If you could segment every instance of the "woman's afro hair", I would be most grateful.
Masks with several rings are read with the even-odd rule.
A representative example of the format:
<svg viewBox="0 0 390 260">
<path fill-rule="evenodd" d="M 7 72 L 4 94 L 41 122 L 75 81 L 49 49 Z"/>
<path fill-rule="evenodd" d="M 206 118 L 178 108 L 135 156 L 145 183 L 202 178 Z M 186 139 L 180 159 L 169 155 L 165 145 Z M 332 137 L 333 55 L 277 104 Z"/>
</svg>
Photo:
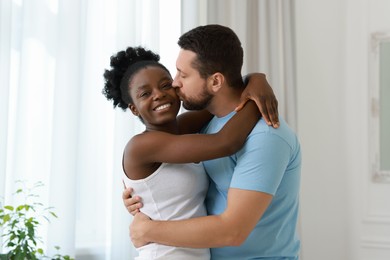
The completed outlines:
<svg viewBox="0 0 390 260">
<path fill-rule="evenodd" d="M 131 98 L 127 90 L 128 89 L 121 89 L 121 82 L 128 68 L 132 65 L 138 62 L 143 61 L 150 61 L 159 62 L 160 56 L 153 52 L 142 47 L 129 47 L 124 51 L 120 51 L 114 55 L 110 56 L 110 70 L 105 69 L 104 76 L 105 82 L 104 87 L 102 91 L 103 95 L 109 100 L 113 100 L 113 104 L 114 108 L 118 106 L 124 110 L 128 109 L 128 104 L 132 102 Z"/>
</svg>

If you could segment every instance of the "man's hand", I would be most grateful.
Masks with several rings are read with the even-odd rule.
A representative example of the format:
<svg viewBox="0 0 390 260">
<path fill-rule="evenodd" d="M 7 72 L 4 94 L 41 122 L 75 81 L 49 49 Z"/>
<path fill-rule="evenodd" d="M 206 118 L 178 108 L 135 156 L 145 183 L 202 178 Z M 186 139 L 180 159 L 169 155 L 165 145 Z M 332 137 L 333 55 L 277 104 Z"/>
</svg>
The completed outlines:
<svg viewBox="0 0 390 260">
<path fill-rule="evenodd" d="M 123 191 L 122 196 L 122 197 L 124 205 L 128 211 L 128 212 L 134 216 L 138 213 L 140 212 L 140 208 L 143 206 L 141 202 L 141 198 L 138 196 L 131 196 L 133 189 L 131 188 L 127 188 Z"/>
<path fill-rule="evenodd" d="M 148 216 L 140 212 L 134 216 L 134 218 L 129 229 L 130 233 L 130 237 L 134 246 L 137 248 L 145 245 L 149 243 L 149 241 L 146 241 L 144 236 L 147 229 L 147 225 L 151 220 Z"/>
<path fill-rule="evenodd" d="M 246 87 L 242 93 L 240 103 L 235 110 L 238 111 L 242 109 L 242 108 L 248 100 L 253 100 L 257 105 L 261 113 L 263 118 L 268 125 L 278 128 L 280 124 L 278 117 L 278 102 L 271 87 L 267 81 L 265 74 L 259 73 L 253 73 L 248 75 L 249 81 Z"/>
</svg>

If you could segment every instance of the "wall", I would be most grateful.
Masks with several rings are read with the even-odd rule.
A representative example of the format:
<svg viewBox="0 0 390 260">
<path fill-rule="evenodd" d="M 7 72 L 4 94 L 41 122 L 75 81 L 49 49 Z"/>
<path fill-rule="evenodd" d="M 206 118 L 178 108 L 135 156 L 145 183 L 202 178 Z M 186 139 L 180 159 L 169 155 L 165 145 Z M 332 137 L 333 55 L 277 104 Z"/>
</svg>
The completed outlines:
<svg viewBox="0 0 390 260">
<path fill-rule="evenodd" d="M 298 133 L 302 144 L 303 158 L 301 205 L 302 237 L 303 242 L 302 255 L 303 260 L 346 259 L 347 221 L 347 201 L 345 188 L 347 184 L 346 169 L 346 157 L 345 108 L 345 94 L 342 90 L 346 80 L 344 68 L 345 56 L 343 43 L 345 42 L 345 1 L 333 0 L 326 1 L 298 0 L 295 7 L 296 15 L 297 68 L 298 110 Z"/>
<path fill-rule="evenodd" d="M 296 22 L 298 107 L 298 131 L 302 144 L 304 156 L 302 182 L 302 198 L 301 203 L 303 248 L 302 249 L 302 260 L 390 260 L 390 204 L 387 200 L 390 196 L 390 183 L 373 183 L 370 173 L 370 145 L 372 141 L 369 124 L 371 115 L 369 94 L 371 85 L 369 57 L 371 33 L 380 30 L 390 30 L 390 17 L 387 13 L 390 8 L 390 2 L 383 0 L 330 0 L 326 1 L 312 0 L 297 0 L 295 8 Z"/>
</svg>

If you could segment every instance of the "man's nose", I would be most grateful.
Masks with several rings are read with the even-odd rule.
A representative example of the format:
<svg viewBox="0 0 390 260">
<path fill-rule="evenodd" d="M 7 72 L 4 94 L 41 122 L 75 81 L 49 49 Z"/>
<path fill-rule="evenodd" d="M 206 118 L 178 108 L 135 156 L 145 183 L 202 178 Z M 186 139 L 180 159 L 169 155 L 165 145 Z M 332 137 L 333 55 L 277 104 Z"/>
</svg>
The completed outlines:
<svg viewBox="0 0 390 260">
<path fill-rule="evenodd" d="M 177 73 L 173 80 L 172 85 L 173 88 L 180 88 L 181 86 L 181 85 L 178 79 L 178 76 Z"/>
</svg>

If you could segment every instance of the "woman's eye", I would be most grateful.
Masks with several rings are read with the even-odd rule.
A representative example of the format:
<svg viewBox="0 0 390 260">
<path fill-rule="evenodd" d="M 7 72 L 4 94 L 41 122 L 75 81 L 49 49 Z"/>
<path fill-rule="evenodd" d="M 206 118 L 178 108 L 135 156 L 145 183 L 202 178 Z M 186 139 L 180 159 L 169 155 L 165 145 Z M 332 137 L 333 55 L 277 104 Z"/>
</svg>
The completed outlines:
<svg viewBox="0 0 390 260">
<path fill-rule="evenodd" d="M 142 92 L 140 95 L 140 97 L 145 97 L 149 95 L 149 92 Z"/>
<path fill-rule="evenodd" d="M 163 86 L 163 89 L 168 89 L 172 88 L 172 84 L 167 84 Z"/>
</svg>

